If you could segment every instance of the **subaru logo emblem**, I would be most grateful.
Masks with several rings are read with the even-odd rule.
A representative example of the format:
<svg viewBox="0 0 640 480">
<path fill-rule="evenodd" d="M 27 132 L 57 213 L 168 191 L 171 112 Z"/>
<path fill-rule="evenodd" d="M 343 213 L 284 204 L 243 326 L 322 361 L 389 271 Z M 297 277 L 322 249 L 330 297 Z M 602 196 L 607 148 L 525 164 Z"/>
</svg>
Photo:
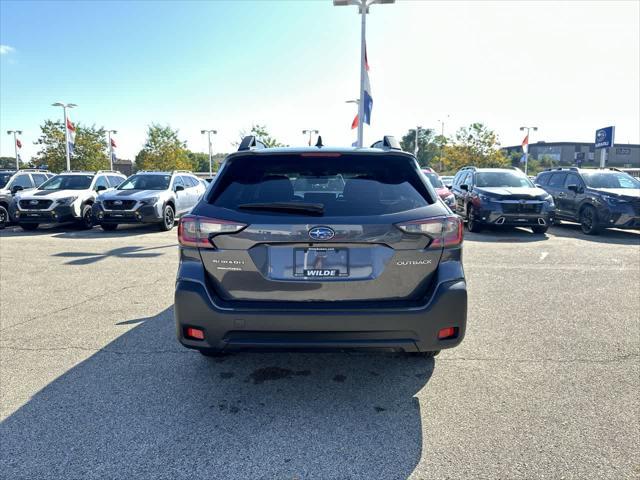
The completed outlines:
<svg viewBox="0 0 640 480">
<path fill-rule="evenodd" d="M 322 226 L 318 226 L 310 229 L 308 233 L 309 237 L 314 240 L 324 241 L 332 239 L 335 235 L 334 230 L 328 227 Z"/>
<path fill-rule="evenodd" d="M 30 200 L 29 204 L 30 203 L 32 205 L 36 205 L 38 204 L 38 200 Z"/>
<path fill-rule="evenodd" d="M 122 205 L 123 202 L 120 200 L 115 200 L 114 203 L 114 205 Z"/>
<path fill-rule="evenodd" d="M 604 130 L 600 130 L 598 131 L 597 132 L 597 141 L 604 141 L 606 138 L 606 133 Z"/>
</svg>

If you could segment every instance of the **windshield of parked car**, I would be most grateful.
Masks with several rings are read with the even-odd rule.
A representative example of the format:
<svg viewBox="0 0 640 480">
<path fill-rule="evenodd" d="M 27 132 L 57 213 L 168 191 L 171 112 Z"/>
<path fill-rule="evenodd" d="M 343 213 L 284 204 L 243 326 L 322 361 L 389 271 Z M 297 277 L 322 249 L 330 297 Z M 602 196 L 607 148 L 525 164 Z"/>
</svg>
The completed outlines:
<svg viewBox="0 0 640 480">
<path fill-rule="evenodd" d="M 116 189 L 121 190 L 168 190 L 171 179 L 171 175 L 164 175 L 136 174 L 129 178 Z"/>
<path fill-rule="evenodd" d="M 83 190 L 89 188 L 93 179 L 93 175 L 57 175 L 42 184 L 39 188 L 39 190 Z"/>
<path fill-rule="evenodd" d="M 14 172 L 0 172 L 0 188 L 4 188 L 7 184 L 9 180 L 12 176 Z"/>
<path fill-rule="evenodd" d="M 434 188 L 444 188 L 444 186 L 440 178 L 437 174 L 433 173 L 429 173 L 423 172 L 431 184 Z"/>
<path fill-rule="evenodd" d="M 258 160 L 252 156 L 232 158 L 218 176 L 208 202 L 220 207 L 246 212 L 250 210 L 275 212 L 279 214 L 322 214 L 326 216 L 362 216 L 388 214 L 419 208 L 434 202 L 420 177 L 413 158 L 397 155 L 339 154 L 308 158 L 300 154 L 264 156 Z"/>
<path fill-rule="evenodd" d="M 582 175 L 588 187 L 595 188 L 628 189 L 640 189 L 640 181 L 625 173 L 619 172 L 594 172 L 592 173 L 583 173 Z"/>
<path fill-rule="evenodd" d="M 476 186 L 481 188 L 484 187 L 534 187 L 533 183 L 525 176 L 516 172 L 480 172 L 476 174 Z"/>
</svg>

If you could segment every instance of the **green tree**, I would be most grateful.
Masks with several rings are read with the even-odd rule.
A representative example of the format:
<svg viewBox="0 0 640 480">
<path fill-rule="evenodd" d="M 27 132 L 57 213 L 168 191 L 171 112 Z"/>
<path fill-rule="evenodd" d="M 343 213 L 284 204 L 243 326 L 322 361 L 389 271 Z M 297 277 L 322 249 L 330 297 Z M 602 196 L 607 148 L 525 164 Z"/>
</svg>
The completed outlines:
<svg viewBox="0 0 640 480">
<path fill-rule="evenodd" d="M 503 151 L 499 150 L 499 143 L 496 133 L 480 123 L 474 123 L 469 126 L 460 128 L 457 132 L 455 137 L 455 141 L 444 147 L 443 152 L 443 157 L 444 171 L 449 172 L 455 172 L 464 166 L 471 165 L 479 167 L 507 167 L 511 165 L 511 161 Z"/>
<path fill-rule="evenodd" d="M 233 143 L 236 147 L 240 145 L 241 140 L 247 135 L 251 135 L 255 136 L 264 143 L 267 148 L 285 146 L 269 134 L 267 127 L 265 125 L 253 124 L 251 128 L 248 133 L 245 129 L 240 132 L 240 141 Z"/>
<path fill-rule="evenodd" d="M 104 128 L 97 128 L 93 126 L 84 126 L 78 123 L 76 130 L 75 147 L 70 159 L 71 168 L 75 170 L 87 170 L 91 171 L 109 168 L 109 162 L 106 143 L 106 137 Z M 56 172 L 66 170 L 65 130 L 61 121 L 46 120 L 41 127 L 41 134 L 35 144 L 41 146 L 39 151 L 30 163 L 36 165 L 46 165 L 49 170 Z"/>
<path fill-rule="evenodd" d="M 436 139 L 438 138 L 435 134 L 434 130 L 430 129 L 420 129 L 418 133 L 418 148 L 419 146 L 417 157 L 418 163 L 422 166 L 431 166 L 439 154 L 440 149 Z M 408 152 L 415 152 L 416 136 L 416 129 L 410 129 L 402 138 L 400 142 L 402 149 Z"/>
<path fill-rule="evenodd" d="M 171 127 L 153 124 L 148 127 L 146 143 L 140 152 L 136 156 L 135 161 L 137 170 L 154 170 L 167 171 L 179 169 L 191 170 L 194 167 L 188 155 L 188 151 L 186 148 L 186 143 L 179 139 L 177 130 L 173 130 Z"/>
<path fill-rule="evenodd" d="M 195 172 L 209 172 L 209 156 L 207 153 L 195 152 L 188 151 L 187 154 L 192 166 L 192 170 Z M 228 155 L 225 153 L 219 153 L 212 156 L 212 161 L 213 171 L 215 172 L 218 170 L 219 166 L 224 159 Z"/>
<path fill-rule="evenodd" d="M 0 169 L 15 169 L 16 165 L 16 159 L 13 157 L 7 157 L 4 156 L 0 157 Z M 25 164 L 21 165 L 22 166 Z"/>
</svg>

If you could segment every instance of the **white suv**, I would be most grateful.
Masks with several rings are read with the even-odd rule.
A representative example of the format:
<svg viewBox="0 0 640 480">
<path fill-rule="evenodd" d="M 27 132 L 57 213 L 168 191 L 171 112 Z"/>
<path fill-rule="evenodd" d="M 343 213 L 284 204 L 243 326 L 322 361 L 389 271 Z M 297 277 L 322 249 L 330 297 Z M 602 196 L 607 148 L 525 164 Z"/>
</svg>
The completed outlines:
<svg viewBox="0 0 640 480">
<path fill-rule="evenodd" d="M 55 176 L 33 190 L 18 194 L 15 199 L 13 216 L 16 222 L 25 230 L 34 230 L 41 224 L 47 224 L 69 222 L 77 222 L 83 227 L 88 229 L 93 227 L 92 206 L 98 194 L 116 187 L 127 178 L 119 172 L 108 170 L 103 170 L 96 172 L 72 171 L 64 172 Z"/>
<path fill-rule="evenodd" d="M 37 169 L 3 170 L 0 170 L 0 229 L 4 227 L 10 221 L 9 212 L 15 194 L 21 191 L 30 190 L 39 186 L 54 175 L 46 170 Z"/>
</svg>

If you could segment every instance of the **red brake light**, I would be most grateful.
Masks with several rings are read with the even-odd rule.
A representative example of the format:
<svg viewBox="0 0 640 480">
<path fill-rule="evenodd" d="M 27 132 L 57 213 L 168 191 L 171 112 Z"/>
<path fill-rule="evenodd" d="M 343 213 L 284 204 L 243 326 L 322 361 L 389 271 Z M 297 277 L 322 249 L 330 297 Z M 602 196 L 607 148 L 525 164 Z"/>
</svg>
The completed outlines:
<svg viewBox="0 0 640 480">
<path fill-rule="evenodd" d="M 448 327 L 441 329 L 438 333 L 438 339 L 441 339 L 440 340 L 453 338 L 457 336 L 457 328 L 455 327 Z"/>
<path fill-rule="evenodd" d="M 193 339 L 200 340 L 204 340 L 205 337 L 204 332 L 202 329 L 191 327 L 187 327 L 186 330 L 186 337 Z"/>
<path fill-rule="evenodd" d="M 201 217 L 193 215 L 186 215 L 180 219 L 178 227 L 178 240 L 180 245 L 188 247 L 207 248 L 215 248 L 210 241 L 211 236 L 228 233 L 236 233 L 246 227 L 246 225 L 231 221 Z"/>
<path fill-rule="evenodd" d="M 398 228 L 407 233 L 411 233 L 427 235 L 433 239 L 428 248 L 435 248 L 450 247 L 460 245 L 463 240 L 463 226 L 461 218 L 456 215 L 449 215 L 414 221 L 397 225 Z"/>
</svg>

